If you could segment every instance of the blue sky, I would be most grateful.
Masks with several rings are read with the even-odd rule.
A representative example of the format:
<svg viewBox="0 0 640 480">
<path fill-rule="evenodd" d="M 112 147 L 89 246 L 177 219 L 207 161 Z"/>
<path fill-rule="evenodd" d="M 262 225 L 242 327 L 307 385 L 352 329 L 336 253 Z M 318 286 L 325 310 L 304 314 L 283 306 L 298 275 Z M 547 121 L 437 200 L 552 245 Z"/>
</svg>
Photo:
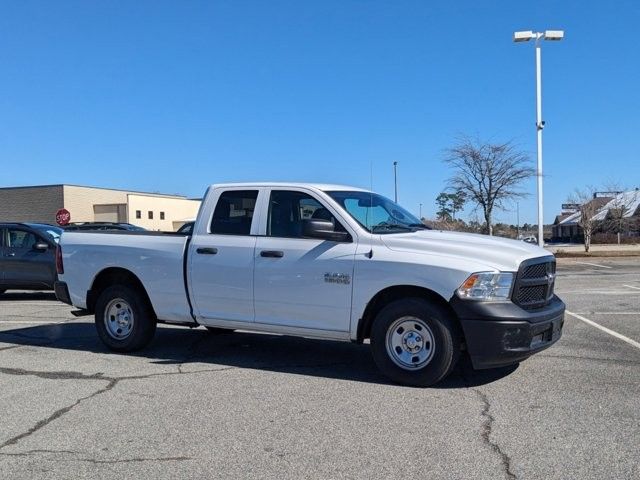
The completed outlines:
<svg viewBox="0 0 640 480">
<path fill-rule="evenodd" d="M 510 38 L 514 30 L 566 29 L 565 41 L 543 45 L 545 184 L 545 221 L 551 221 L 570 192 L 577 187 L 615 183 L 630 187 L 640 186 L 640 60 L 638 32 L 640 1 L 545 1 L 527 2 L 381 1 L 63 1 L 1 1 L 0 32 L 0 186 L 71 183 L 201 196 L 207 184 L 226 181 L 281 180 L 332 182 L 368 187 L 373 166 L 373 188 L 393 197 L 392 161 L 399 161 L 399 200 L 410 210 L 434 216 L 436 198 L 450 172 L 442 163 L 443 151 L 462 133 L 496 141 L 512 139 L 535 160 L 535 89 L 533 44 L 514 44 Z M 532 196 L 520 202 L 521 223 L 536 221 L 535 180 L 523 185 Z M 500 219 L 515 224 L 515 211 L 499 213 Z"/>
</svg>

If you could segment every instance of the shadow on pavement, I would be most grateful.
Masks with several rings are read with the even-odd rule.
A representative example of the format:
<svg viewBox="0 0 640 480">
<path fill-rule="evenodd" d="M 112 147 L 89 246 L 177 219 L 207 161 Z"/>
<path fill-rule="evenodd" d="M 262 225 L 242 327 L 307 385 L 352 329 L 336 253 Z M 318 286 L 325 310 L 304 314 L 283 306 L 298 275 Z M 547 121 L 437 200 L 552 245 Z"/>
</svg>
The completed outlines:
<svg viewBox="0 0 640 480">
<path fill-rule="evenodd" d="M 380 384 L 393 384 L 379 373 L 370 354 L 368 345 L 358 345 L 349 343 L 265 334 L 239 332 L 215 335 L 204 330 L 160 326 L 152 343 L 142 351 L 129 354 L 120 354 L 109 351 L 102 343 L 97 336 L 93 322 L 74 322 L 39 326 L 0 331 L 0 341 L 18 345 L 44 346 L 51 348 L 147 358 L 151 363 L 165 365 L 169 364 L 182 365 L 194 362 L 268 371 Z M 478 371 L 472 369 L 467 359 L 464 355 L 452 375 L 435 387 L 442 389 L 454 389 L 487 384 L 503 378 L 515 371 L 518 365 L 506 368 Z"/>
<path fill-rule="evenodd" d="M 4 293 L 0 294 L 0 302 L 5 301 L 35 301 L 42 300 L 53 301 L 57 301 L 54 291 L 35 291 L 31 292 L 17 291 L 7 291 Z"/>
</svg>

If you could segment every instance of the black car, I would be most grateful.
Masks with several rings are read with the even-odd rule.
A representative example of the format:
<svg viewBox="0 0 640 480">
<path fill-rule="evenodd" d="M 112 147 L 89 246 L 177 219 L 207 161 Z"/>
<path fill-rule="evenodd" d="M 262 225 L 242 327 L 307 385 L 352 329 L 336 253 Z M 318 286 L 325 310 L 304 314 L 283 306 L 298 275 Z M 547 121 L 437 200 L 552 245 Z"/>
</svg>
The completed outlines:
<svg viewBox="0 0 640 480">
<path fill-rule="evenodd" d="M 57 243 L 63 231 L 61 228 L 52 225 L 31 223 L 0 223 L 0 295 L 9 289 L 34 290 L 52 290 L 56 277 L 55 252 Z"/>
<path fill-rule="evenodd" d="M 96 231 L 115 230 L 138 231 L 147 231 L 144 228 L 127 223 L 101 222 L 83 222 L 79 223 L 72 223 L 64 227 L 64 230 L 69 231 Z"/>
</svg>

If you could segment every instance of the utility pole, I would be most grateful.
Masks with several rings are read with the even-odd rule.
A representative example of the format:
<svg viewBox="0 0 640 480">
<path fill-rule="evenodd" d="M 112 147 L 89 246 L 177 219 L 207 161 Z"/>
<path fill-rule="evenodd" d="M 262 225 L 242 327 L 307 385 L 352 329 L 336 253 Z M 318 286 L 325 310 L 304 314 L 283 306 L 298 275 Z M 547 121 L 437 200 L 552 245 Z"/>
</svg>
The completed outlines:
<svg viewBox="0 0 640 480">
<path fill-rule="evenodd" d="M 419 205 L 419 209 L 420 215 L 419 213 L 419 218 L 422 222 L 422 205 L 424 204 L 420 203 Z"/>
</svg>

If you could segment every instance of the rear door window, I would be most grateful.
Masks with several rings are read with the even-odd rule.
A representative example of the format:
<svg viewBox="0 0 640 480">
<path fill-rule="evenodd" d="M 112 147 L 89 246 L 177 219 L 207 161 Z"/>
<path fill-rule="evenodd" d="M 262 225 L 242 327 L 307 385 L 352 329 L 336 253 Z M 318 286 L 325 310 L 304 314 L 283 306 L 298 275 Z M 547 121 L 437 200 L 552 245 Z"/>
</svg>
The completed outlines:
<svg viewBox="0 0 640 480">
<path fill-rule="evenodd" d="M 211 234 L 237 235 L 249 235 L 254 214 L 255 207 L 258 194 L 258 190 L 230 190 L 222 193 L 219 198 L 215 208 L 210 227 Z"/>
</svg>

